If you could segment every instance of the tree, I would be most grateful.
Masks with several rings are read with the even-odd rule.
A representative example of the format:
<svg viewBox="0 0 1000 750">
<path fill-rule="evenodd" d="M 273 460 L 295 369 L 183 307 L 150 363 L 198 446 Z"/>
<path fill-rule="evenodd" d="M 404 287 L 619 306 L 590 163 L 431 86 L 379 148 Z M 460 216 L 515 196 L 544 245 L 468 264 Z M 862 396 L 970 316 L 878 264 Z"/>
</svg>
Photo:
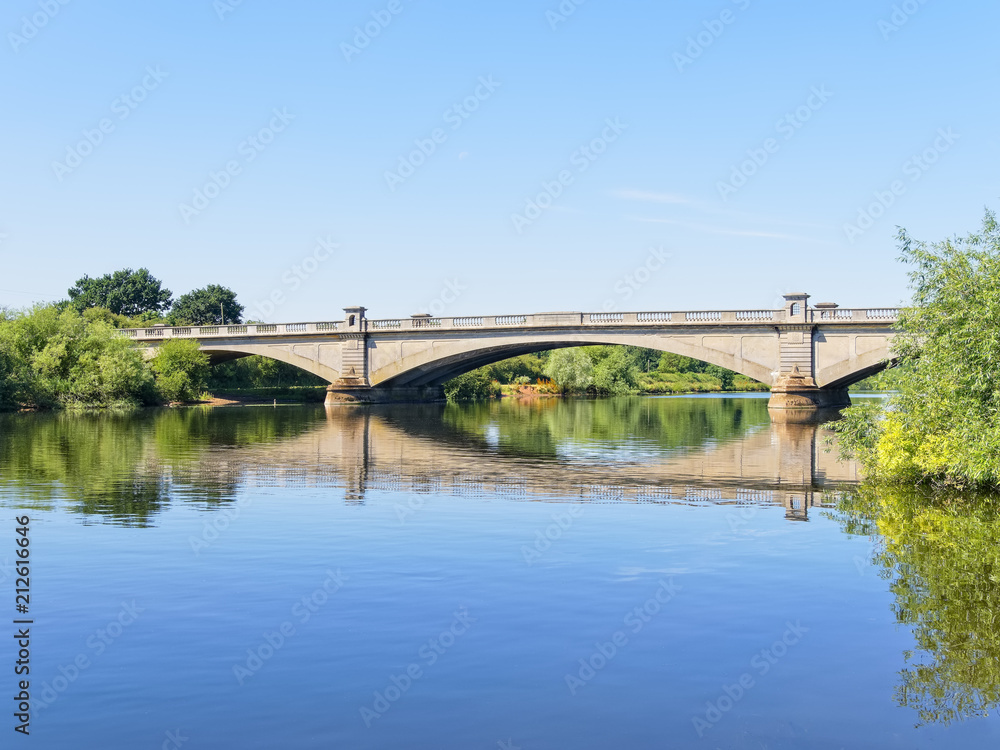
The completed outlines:
<svg viewBox="0 0 1000 750">
<path fill-rule="evenodd" d="M 170 339 L 160 346 L 156 355 L 151 362 L 151 366 L 156 375 L 156 386 L 163 397 L 170 401 L 188 401 L 193 400 L 204 391 L 209 372 L 209 357 L 200 350 L 198 342 L 190 339 Z"/>
<path fill-rule="evenodd" d="M 640 372 L 646 373 L 657 370 L 662 354 L 660 351 L 641 347 L 625 346 L 624 349 L 627 353 L 629 358 L 633 362 Z"/>
<path fill-rule="evenodd" d="M 40 305 L 16 315 L 0 318 L 0 406 L 12 407 L 23 406 L 43 407 L 64 406 L 84 407 L 99 406 L 132 406 L 154 400 L 151 373 L 141 354 L 132 341 L 119 335 L 112 325 L 89 311 L 84 316 L 72 308 L 60 310 L 55 305 Z"/>
<path fill-rule="evenodd" d="M 147 269 L 141 268 L 136 271 L 127 268 L 98 278 L 82 277 L 68 291 L 72 306 L 81 312 L 88 308 L 99 307 L 107 309 L 114 313 L 132 317 L 146 315 L 158 315 L 169 309 L 172 299 L 170 290 L 162 288 L 161 282 L 150 274 Z"/>
<path fill-rule="evenodd" d="M 845 451 L 860 457 L 871 476 L 892 482 L 925 481 L 939 484 L 1000 486 L 1000 426 L 996 417 L 1000 408 L 1000 264 L 1000 228 L 993 213 L 987 212 L 980 232 L 931 244 L 915 241 L 903 229 L 898 233 L 902 260 L 914 268 L 908 273 L 913 294 L 912 306 L 901 311 L 898 334 L 892 347 L 906 369 L 897 393 L 882 404 L 849 408 L 838 428 Z"/>
<path fill-rule="evenodd" d="M 624 347 L 605 347 L 609 350 L 593 368 L 593 384 L 598 393 L 617 396 L 626 395 L 637 392 L 639 382 L 639 370 L 629 352 Z"/>
<path fill-rule="evenodd" d="M 183 295 L 174 303 L 170 317 L 176 325 L 217 325 L 225 323 L 241 323 L 244 307 L 238 303 L 234 292 L 227 287 L 211 284 L 201 289 L 198 289 Z"/>
<path fill-rule="evenodd" d="M 579 348 L 567 348 L 553 351 L 545 367 L 544 373 L 563 389 L 572 392 L 585 391 L 593 382 L 594 365 L 590 356 Z"/>
<path fill-rule="evenodd" d="M 719 379 L 722 391 L 729 391 L 733 390 L 736 373 L 725 368 L 715 365 L 707 365 L 705 369 L 705 373 L 711 376 Z"/>
<path fill-rule="evenodd" d="M 706 363 L 684 356 L 663 351 L 657 368 L 659 372 L 668 373 L 701 372 L 705 369 Z"/>
<path fill-rule="evenodd" d="M 448 401 L 475 401 L 500 397 L 501 391 L 499 384 L 494 381 L 486 368 L 481 368 L 460 375 L 444 383 L 445 394 Z"/>
</svg>

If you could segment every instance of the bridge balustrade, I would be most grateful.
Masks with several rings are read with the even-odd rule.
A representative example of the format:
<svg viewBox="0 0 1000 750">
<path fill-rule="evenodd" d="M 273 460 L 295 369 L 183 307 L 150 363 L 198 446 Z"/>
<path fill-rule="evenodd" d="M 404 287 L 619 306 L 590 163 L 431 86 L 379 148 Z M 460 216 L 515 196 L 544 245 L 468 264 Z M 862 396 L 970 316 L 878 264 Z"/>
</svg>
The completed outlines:
<svg viewBox="0 0 1000 750">
<path fill-rule="evenodd" d="M 636 314 L 637 322 L 644 323 L 653 323 L 672 322 L 672 313 L 668 312 L 641 312 Z"/>
<path fill-rule="evenodd" d="M 592 323 L 612 323 L 623 322 L 624 318 L 624 314 L 620 313 L 597 313 L 589 315 L 589 321 Z"/>
<path fill-rule="evenodd" d="M 849 309 L 825 309 L 820 311 L 819 319 L 824 320 L 852 319 L 854 310 Z"/>
<path fill-rule="evenodd" d="M 646 312 L 540 313 L 532 315 L 520 315 L 449 317 L 414 317 L 406 319 L 361 319 L 358 331 L 457 330 L 472 328 L 544 328 L 582 326 L 653 326 L 755 325 L 787 322 L 785 310 L 712 310 L 708 311 L 658 311 Z M 327 333 L 341 331 L 347 326 L 344 320 L 311 323 L 214 325 L 210 326 L 156 326 L 120 330 L 120 335 L 139 340 L 160 340 L 168 338 L 211 338 L 233 336 L 279 336 L 293 334 Z M 883 323 L 894 321 L 899 315 L 898 308 L 808 308 L 805 315 L 805 322 L 852 323 L 867 321 Z"/>
<path fill-rule="evenodd" d="M 898 318 L 899 310 L 895 308 L 886 308 L 884 309 L 870 309 L 866 310 L 866 315 L 869 320 L 885 320 Z"/>
<path fill-rule="evenodd" d="M 698 311 L 694 312 L 685 312 L 685 320 L 690 321 L 696 321 L 700 322 L 705 321 L 722 321 L 722 315 L 721 311 Z"/>
</svg>

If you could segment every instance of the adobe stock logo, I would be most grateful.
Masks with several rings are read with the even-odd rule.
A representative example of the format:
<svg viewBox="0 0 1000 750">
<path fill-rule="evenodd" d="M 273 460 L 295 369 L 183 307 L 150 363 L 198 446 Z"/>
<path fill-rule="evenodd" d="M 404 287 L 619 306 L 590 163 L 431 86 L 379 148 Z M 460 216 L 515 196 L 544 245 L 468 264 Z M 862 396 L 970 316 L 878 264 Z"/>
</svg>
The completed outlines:
<svg viewBox="0 0 1000 750">
<path fill-rule="evenodd" d="M 895 203 L 897 199 L 906 194 L 909 185 L 901 179 L 895 179 L 883 190 L 876 190 L 873 194 L 873 200 L 866 206 L 859 208 L 854 223 L 844 223 L 843 228 L 846 238 L 851 244 L 855 244 L 858 238 L 865 234 Z M 950 128 L 939 129 L 933 142 L 920 152 L 912 155 L 901 167 L 901 171 L 911 184 L 917 183 L 961 137 Z"/>
<path fill-rule="evenodd" d="M 563 169 L 550 181 L 542 181 L 541 186 L 542 190 L 534 196 L 526 199 L 521 213 L 515 212 L 510 215 L 512 225 L 519 235 L 524 233 L 525 229 L 541 217 L 545 211 L 549 210 L 566 189 L 575 182 L 576 176 L 570 169 Z M 604 128 L 600 134 L 587 143 L 576 149 L 569 157 L 570 166 L 576 167 L 576 174 L 584 174 L 608 149 L 610 144 L 614 143 L 629 126 L 621 122 L 619 118 L 606 118 Z"/>
<path fill-rule="evenodd" d="M 717 181 L 716 187 L 721 198 L 726 201 L 748 183 L 749 179 L 767 164 L 771 157 L 781 150 L 783 142 L 792 139 L 811 118 L 817 112 L 833 97 L 833 92 L 829 91 L 825 85 L 813 86 L 809 95 L 803 103 L 777 120 L 774 127 L 777 134 L 783 136 L 782 142 L 773 137 L 766 138 L 759 146 L 746 150 L 747 158 L 737 164 L 732 165 L 729 180 Z"/>
<path fill-rule="evenodd" d="M 64 161 L 54 160 L 51 164 L 54 174 L 60 183 L 82 165 L 84 161 L 100 147 L 107 136 L 116 130 L 116 123 L 108 116 L 98 121 L 94 128 L 82 131 L 83 138 L 73 145 L 67 146 Z M 110 104 L 110 112 L 116 116 L 119 122 L 126 120 L 169 75 L 158 66 L 146 66 L 144 77 L 131 90 L 116 97 Z"/>
<path fill-rule="evenodd" d="M 727 27 L 735 22 L 738 17 L 731 9 L 725 9 L 715 18 L 703 21 L 703 30 L 692 36 L 687 37 L 687 44 L 683 53 L 677 51 L 673 55 L 673 60 L 679 72 L 682 72 L 700 58 L 709 47 L 725 33 Z M 751 0 L 731 0 L 741 12 L 747 10 L 751 4 Z"/>
<path fill-rule="evenodd" d="M 22 25 L 19 30 L 20 34 L 13 32 L 8 33 L 8 39 L 15 53 L 39 34 L 40 29 L 46 27 L 50 21 L 60 12 L 62 6 L 68 5 L 71 0 L 38 0 L 39 9 L 30 16 L 22 16 Z"/>
<path fill-rule="evenodd" d="M 888 41 L 891 35 L 901 30 L 904 25 L 908 23 L 911 17 L 917 13 L 929 0 L 906 0 L 900 4 L 894 4 L 892 7 L 892 13 L 888 20 L 880 19 L 877 24 L 878 28 L 882 35 L 884 41 Z"/>
<path fill-rule="evenodd" d="M 401 0 L 390 0 L 385 8 L 377 10 L 371 12 L 371 19 L 362 26 L 355 26 L 351 43 L 340 43 L 340 49 L 345 59 L 349 63 L 370 45 L 372 41 L 382 33 L 404 9 L 403 5 Z"/>
<path fill-rule="evenodd" d="M 394 170 L 386 170 L 383 176 L 390 191 L 395 192 L 397 188 L 406 182 L 449 138 L 449 132 L 440 126 L 432 130 L 426 138 L 418 138 L 414 140 L 414 149 L 407 154 L 398 157 L 397 166 Z M 502 84 L 494 80 L 492 75 L 479 77 L 475 89 L 460 102 L 453 103 L 442 115 L 443 122 L 450 126 L 451 133 L 459 130 L 463 125 L 482 104 L 489 100 Z"/>
<path fill-rule="evenodd" d="M 208 174 L 208 180 L 199 187 L 192 189 L 192 198 L 190 204 L 181 202 L 178 206 L 178 211 L 185 224 L 189 224 L 204 211 L 232 184 L 234 178 L 242 173 L 244 166 L 254 161 L 296 117 L 284 108 L 280 109 L 274 108 L 269 123 L 241 142 L 236 149 L 243 160 L 231 159 L 219 171 L 211 170 Z"/>
</svg>

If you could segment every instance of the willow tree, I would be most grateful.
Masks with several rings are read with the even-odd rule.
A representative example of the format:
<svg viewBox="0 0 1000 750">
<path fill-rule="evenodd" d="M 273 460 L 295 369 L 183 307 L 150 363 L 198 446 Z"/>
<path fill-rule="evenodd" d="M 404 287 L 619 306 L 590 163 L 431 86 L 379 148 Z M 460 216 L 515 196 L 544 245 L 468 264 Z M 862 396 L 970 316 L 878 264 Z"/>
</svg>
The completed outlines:
<svg viewBox="0 0 1000 750">
<path fill-rule="evenodd" d="M 1000 486 L 1000 246 L 1000 228 L 993 213 L 987 212 L 980 232 L 932 243 L 914 240 L 904 229 L 898 234 L 902 261 L 910 266 L 909 277 L 914 299 L 901 313 L 894 351 L 907 375 L 899 381 L 899 391 L 882 404 L 851 407 L 838 427 L 845 450 L 861 458 L 872 477 L 885 481 L 924 482 L 963 486 Z"/>
</svg>

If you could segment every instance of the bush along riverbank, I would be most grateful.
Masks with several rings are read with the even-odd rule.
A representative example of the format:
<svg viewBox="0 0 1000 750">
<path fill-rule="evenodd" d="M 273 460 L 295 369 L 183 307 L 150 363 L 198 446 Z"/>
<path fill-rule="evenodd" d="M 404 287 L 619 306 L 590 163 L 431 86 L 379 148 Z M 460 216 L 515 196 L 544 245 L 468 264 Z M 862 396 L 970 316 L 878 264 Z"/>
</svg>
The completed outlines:
<svg viewBox="0 0 1000 750">
<path fill-rule="evenodd" d="M 219 403 L 209 391 L 235 395 L 236 402 L 261 402 L 268 398 L 286 401 L 323 401 L 326 383 L 319 378 L 284 363 L 254 356 L 210 367 L 209 360 L 194 341 L 169 340 L 148 361 L 130 339 L 121 336 L 116 329 L 164 324 L 179 325 L 213 325 L 242 322 L 243 307 L 229 288 L 212 284 L 180 296 L 177 301 L 147 269 L 125 269 L 99 277 L 82 276 L 68 292 L 68 299 L 17 310 L 0 309 L 0 410 L 39 409 L 125 408 L 172 403 Z"/>
<path fill-rule="evenodd" d="M 208 357 L 198 350 L 197 342 L 173 340 L 164 344 L 153 359 L 147 361 L 133 342 L 117 333 L 119 317 L 102 308 L 91 308 L 81 312 L 71 307 L 60 308 L 55 305 L 40 305 L 25 311 L 0 311 L 0 408 L 17 409 L 131 407 L 194 399 L 203 393 L 209 369 Z"/>
<path fill-rule="evenodd" d="M 902 310 L 893 350 L 900 363 L 900 374 L 893 380 L 897 390 L 885 402 L 864 404 L 847 409 L 837 428 L 844 453 L 860 459 L 870 480 L 890 484 L 921 484 L 936 488 L 983 489 L 1000 487 L 1000 356 L 1000 231 L 993 213 L 987 213 L 979 232 L 935 243 L 918 242 L 902 230 L 899 235 L 901 259 L 911 267 L 909 275 L 913 296 L 911 306 Z"/>
</svg>

